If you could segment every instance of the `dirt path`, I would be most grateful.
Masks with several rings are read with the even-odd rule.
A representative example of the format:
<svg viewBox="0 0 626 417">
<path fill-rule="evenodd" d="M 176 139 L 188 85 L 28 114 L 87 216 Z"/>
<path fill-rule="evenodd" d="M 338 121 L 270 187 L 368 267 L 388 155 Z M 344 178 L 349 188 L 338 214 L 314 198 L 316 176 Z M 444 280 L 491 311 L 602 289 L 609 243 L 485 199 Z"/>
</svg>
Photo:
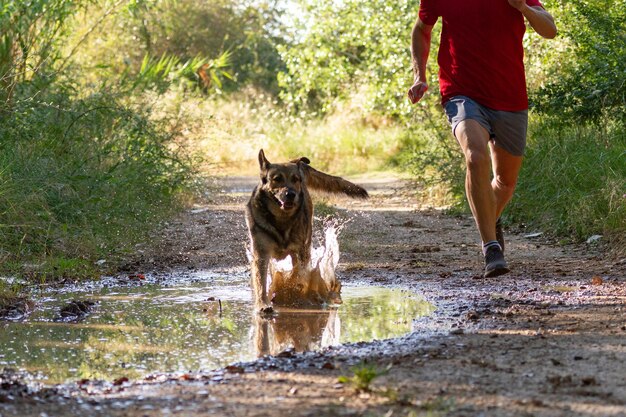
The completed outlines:
<svg viewBox="0 0 626 417">
<path fill-rule="evenodd" d="M 299 354 L 288 353 L 212 372 L 159 376 L 140 381 L 93 382 L 32 392 L 18 380 L 5 375 L 0 380 L 0 416 L 59 416 L 63 415 L 116 416 L 209 415 L 228 416 L 626 416 L 626 260 L 604 258 L 593 246 L 557 247 L 539 237 L 529 238 L 509 230 L 507 252 L 512 274 L 494 279 L 480 278 L 482 263 L 471 218 L 445 216 L 434 210 L 419 211 L 409 184 L 396 180 L 358 181 L 372 192 L 370 201 L 329 200 L 317 211 L 350 220 L 340 236 L 341 259 L 338 273 L 343 282 L 363 282 L 417 290 L 438 307 L 435 315 L 415 323 L 415 332 L 400 339 L 330 348 L 322 352 Z M 123 267 L 129 272 L 245 267 L 245 233 L 242 207 L 252 187 L 250 178 L 232 178 L 214 183 L 207 200 L 165 227 L 159 248 L 139 247 L 137 258 Z M 379 369 L 390 367 L 387 373 L 374 379 L 371 392 L 358 392 L 349 384 L 338 384 L 338 377 L 352 375 L 351 367 L 363 361 Z"/>
</svg>

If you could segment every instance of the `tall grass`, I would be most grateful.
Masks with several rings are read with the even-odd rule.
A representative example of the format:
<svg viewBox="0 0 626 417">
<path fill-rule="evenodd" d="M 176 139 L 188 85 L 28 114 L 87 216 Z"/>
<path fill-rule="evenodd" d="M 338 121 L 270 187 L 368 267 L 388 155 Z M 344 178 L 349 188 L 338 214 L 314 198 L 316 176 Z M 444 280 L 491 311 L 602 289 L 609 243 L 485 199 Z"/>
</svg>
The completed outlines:
<svg viewBox="0 0 626 417">
<path fill-rule="evenodd" d="M 66 276 L 76 277 L 94 275 L 94 260 L 107 259 L 107 265 L 115 265 L 116 257 L 131 249 L 152 225 L 175 207 L 179 191 L 184 187 L 190 170 L 188 160 L 168 134 L 149 118 L 147 110 L 133 110 L 120 104 L 112 95 L 94 95 L 84 100 L 72 99 L 62 91 L 37 102 L 17 101 L 13 109 L 1 113 L 0 140 L 0 273 L 21 275 L 45 279 Z"/>
<path fill-rule="evenodd" d="M 530 118 L 527 151 L 514 198 L 503 214 L 510 220 L 574 242 L 581 242 L 595 234 L 603 235 L 613 250 L 619 253 L 626 253 L 626 129 L 623 123 L 607 116 L 605 125 L 564 123 L 560 118 L 533 114 Z M 464 164 L 457 145 L 447 127 L 435 122 L 407 132 L 405 145 L 396 157 L 400 164 L 410 171 L 424 186 L 421 194 L 425 204 L 446 205 L 454 210 L 469 212 L 463 187 L 464 181 Z"/>
<path fill-rule="evenodd" d="M 565 125 L 552 119 L 543 118 L 530 125 L 529 144 L 516 195 L 506 213 L 515 221 L 526 223 L 533 227 L 581 241 L 595 234 L 603 235 L 624 253 L 626 240 L 626 132 L 623 125 L 617 124 L 602 127 Z"/>
<path fill-rule="evenodd" d="M 382 171 L 391 168 L 393 157 L 401 146 L 404 132 L 402 127 L 381 116 L 365 115 L 361 112 L 347 107 L 322 119 L 308 115 L 293 115 L 279 105 L 272 97 L 252 88 L 223 98 L 217 97 L 209 99 L 205 97 L 179 94 L 173 90 L 161 103 L 159 113 L 166 114 L 178 113 L 185 122 L 184 132 L 189 144 L 197 149 L 204 157 L 206 171 L 213 175 L 242 174 L 256 174 L 258 170 L 257 156 L 260 148 L 264 149 L 270 161 L 284 161 L 301 156 L 309 157 L 313 166 L 340 175 Z"/>
</svg>

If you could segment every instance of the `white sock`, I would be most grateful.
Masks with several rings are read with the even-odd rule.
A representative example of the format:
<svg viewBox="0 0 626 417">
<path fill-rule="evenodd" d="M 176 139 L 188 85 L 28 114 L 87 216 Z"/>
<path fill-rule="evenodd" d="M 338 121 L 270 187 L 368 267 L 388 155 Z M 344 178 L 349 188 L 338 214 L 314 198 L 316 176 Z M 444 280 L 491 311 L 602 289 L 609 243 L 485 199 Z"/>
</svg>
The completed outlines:
<svg viewBox="0 0 626 417">
<path fill-rule="evenodd" d="M 498 247 L 501 251 L 502 249 L 498 241 L 497 240 L 493 240 L 486 243 L 483 243 L 483 255 L 485 255 L 487 251 L 488 248 L 494 246 Z"/>
</svg>

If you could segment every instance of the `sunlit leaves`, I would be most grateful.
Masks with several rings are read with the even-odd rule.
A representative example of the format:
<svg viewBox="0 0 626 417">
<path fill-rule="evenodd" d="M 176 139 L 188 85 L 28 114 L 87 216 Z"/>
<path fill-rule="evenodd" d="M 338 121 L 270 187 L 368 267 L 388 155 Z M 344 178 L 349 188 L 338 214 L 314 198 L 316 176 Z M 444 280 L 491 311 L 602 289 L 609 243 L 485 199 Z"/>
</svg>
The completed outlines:
<svg viewBox="0 0 626 417">
<path fill-rule="evenodd" d="M 0 101 L 9 103 L 18 83 L 33 79 L 38 75 L 50 70 L 59 57 L 59 51 L 57 47 L 67 29 L 66 21 L 72 17 L 76 10 L 82 6 L 76 2 L 65 0 L 33 0 L 28 2 L 18 1 L 0 1 Z M 85 5 L 92 2 L 81 2 Z"/>
<path fill-rule="evenodd" d="M 412 79 L 410 60 L 410 32 L 418 11 L 418 1 L 406 0 L 390 4 L 381 0 L 366 2 L 351 0 L 339 2 L 319 0 L 301 3 L 305 12 L 300 21 L 299 32 L 301 36 L 294 45 L 282 47 L 280 51 L 288 70 L 279 75 L 279 83 L 284 89 L 282 97 L 288 105 L 296 109 L 329 113 L 339 101 L 358 100 L 366 111 L 380 112 L 393 116 L 408 115 L 411 111 L 405 96 Z"/>
<path fill-rule="evenodd" d="M 163 90 L 173 83 L 179 82 L 186 83 L 189 87 L 197 86 L 205 90 L 222 89 L 222 78 L 233 79 L 229 71 L 231 55 L 228 51 L 214 59 L 198 56 L 184 62 L 174 55 L 163 54 L 159 59 L 146 54 L 137 75 L 127 77 L 132 83 L 131 90 L 140 87 L 145 88 L 154 87 Z"/>
<path fill-rule="evenodd" d="M 591 1 L 573 0 L 556 8 L 555 13 L 559 20 L 559 29 L 571 46 L 567 54 L 560 54 L 561 60 L 553 63 L 552 78 L 533 97 L 538 109 L 548 114 L 558 114 L 562 117 L 596 121 L 606 117 L 622 121 L 626 115 L 626 46 L 626 0 L 595 0 Z"/>
</svg>

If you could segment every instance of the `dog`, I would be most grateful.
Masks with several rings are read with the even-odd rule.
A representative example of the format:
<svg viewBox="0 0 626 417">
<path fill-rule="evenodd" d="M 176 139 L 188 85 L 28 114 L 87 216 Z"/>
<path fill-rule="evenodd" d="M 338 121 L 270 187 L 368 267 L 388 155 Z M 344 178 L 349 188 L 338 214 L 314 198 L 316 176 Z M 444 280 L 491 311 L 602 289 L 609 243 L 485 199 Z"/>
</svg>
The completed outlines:
<svg viewBox="0 0 626 417">
<path fill-rule="evenodd" d="M 342 178 L 324 173 L 311 167 L 309 158 L 303 157 L 284 163 L 269 163 L 262 148 L 258 155 L 260 170 L 260 182 L 254 189 L 246 207 L 246 223 L 249 231 L 251 260 L 251 283 L 255 305 L 261 314 L 269 314 L 273 312 L 267 290 L 267 276 L 271 259 L 280 260 L 291 256 L 295 276 L 310 266 L 312 233 L 313 207 L 309 189 L 347 195 L 351 197 L 364 199 L 369 197 L 365 189 Z"/>
</svg>

